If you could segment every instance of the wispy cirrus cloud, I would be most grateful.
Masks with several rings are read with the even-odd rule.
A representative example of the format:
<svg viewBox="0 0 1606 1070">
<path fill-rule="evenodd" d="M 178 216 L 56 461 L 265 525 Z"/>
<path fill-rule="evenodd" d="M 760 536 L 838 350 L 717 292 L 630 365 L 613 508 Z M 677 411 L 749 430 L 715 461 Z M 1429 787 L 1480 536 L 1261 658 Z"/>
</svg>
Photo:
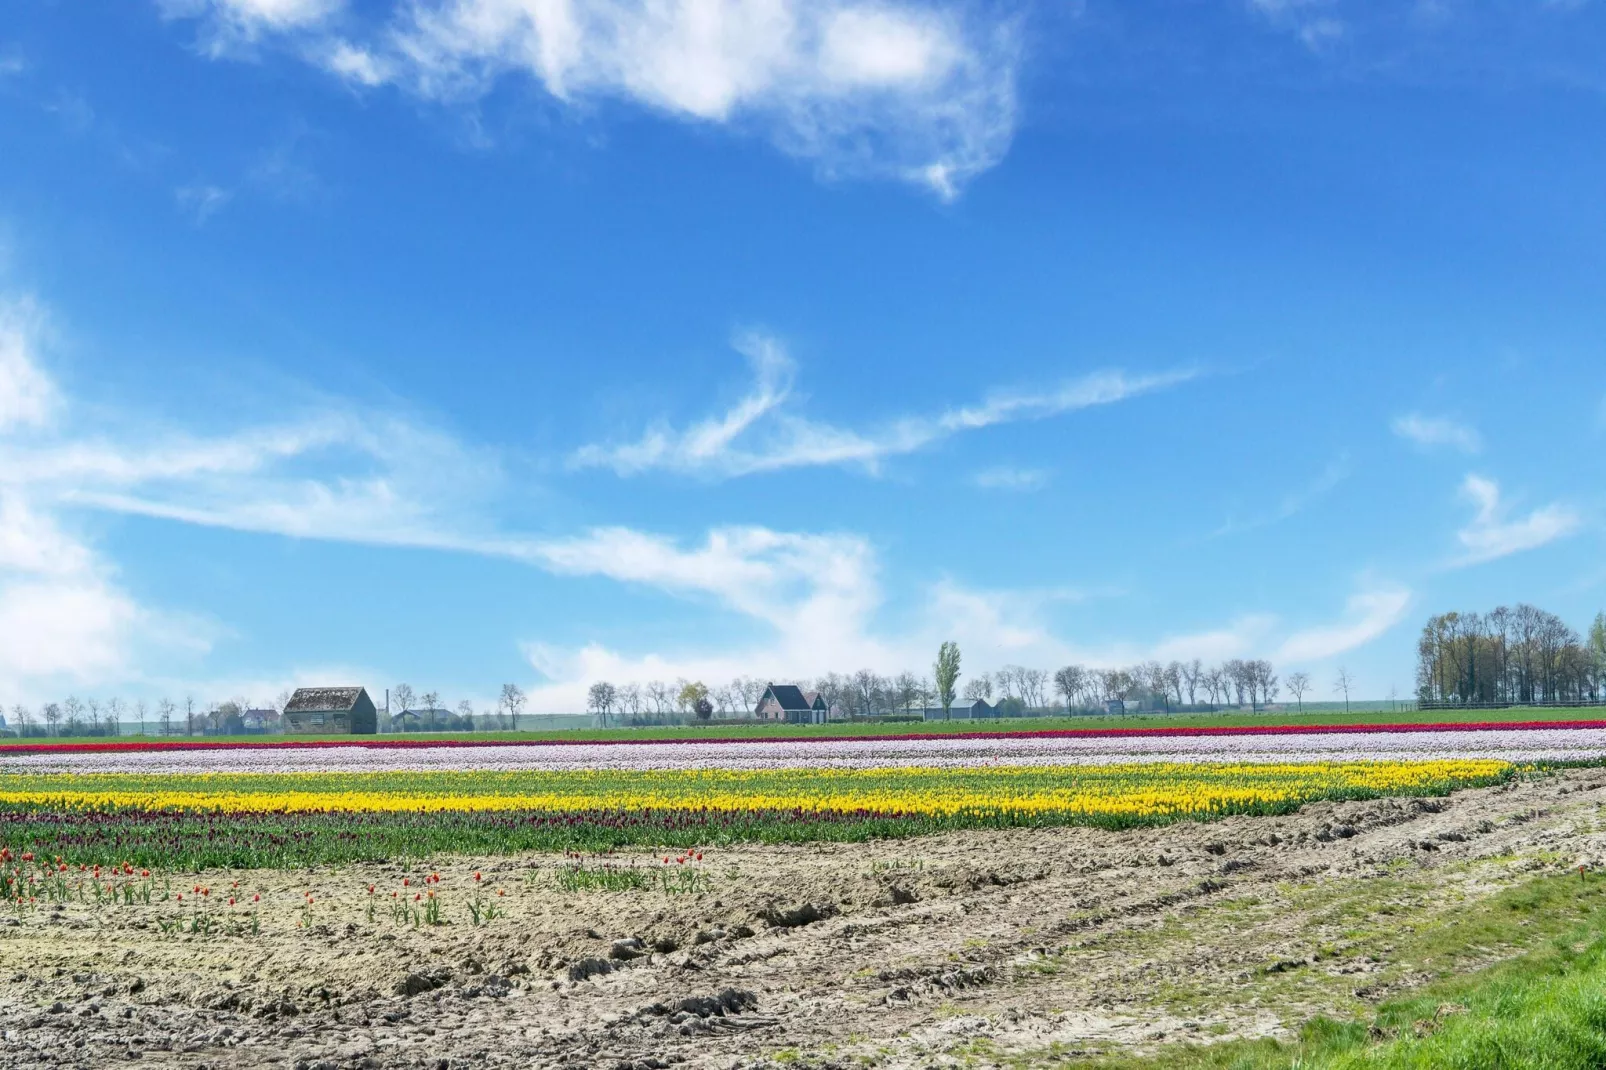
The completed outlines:
<svg viewBox="0 0 1606 1070">
<path fill-rule="evenodd" d="M 1477 429 L 1467 424 L 1444 417 L 1432 417 L 1413 412 L 1396 417 L 1390 424 L 1393 434 L 1426 448 L 1450 448 L 1466 454 L 1476 454 L 1482 450 L 1482 438 Z"/>
<path fill-rule="evenodd" d="M 376 22 L 332 0 L 160 0 L 169 16 L 203 18 L 211 50 L 221 53 L 229 42 L 277 35 L 307 60 L 361 87 L 395 85 L 431 102 L 473 102 L 505 78 L 531 78 L 553 100 L 576 107 L 601 99 L 621 100 L 685 121 L 761 130 L 781 151 L 814 162 L 825 175 L 890 177 L 921 184 L 947 199 L 1001 158 L 1014 135 L 1018 44 L 1012 19 L 958 3 L 920 4 L 899 0 L 708 0 L 696 3 L 661 3 L 656 0 L 416 0 L 384 6 Z"/>
<path fill-rule="evenodd" d="M 753 387 L 726 411 L 677 429 L 665 423 L 650 428 L 634 442 L 584 445 L 569 457 L 573 468 L 609 468 L 624 477 L 654 470 L 727 478 L 808 466 L 849 465 L 875 474 L 886 459 L 915 452 L 947 437 L 1000 424 L 1047 418 L 1097 406 L 1111 404 L 1185 382 L 1199 374 L 1192 369 L 1136 376 L 1117 371 L 1096 372 L 1041 391 L 996 391 L 975 404 L 947 409 L 930 415 L 895 417 L 870 431 L 859 431 L 809 419 L 797 413 L 794 391 L 796 367 L 779 342 L 763 333 L 738 337 L 736 347 L 747 357 L 754 371 Z"/>
<path fill-rule="evenodd" d="M 1340 456 L 1329 463 L 1317 477 L 1307 484 L 1283 495 L 1275 508 L 1240 519 L 1230 517 L 1223 525 L 1209 534 L 1212 538 L 1238 534 L 1273 525 L 1291 518 L 1327 495 L 1350 475 L 1348 456 Z"/>
<path fill-rule="evenodd" d="M 213 184 L 200 183 L 180 187 L 175 190 L 175 200 L 180 210 L 198 226 L 202 226 L 231 200 L 232 196 L 231 192 Z"/>
<path fill-rule="evenodd" d="M 1333 0 L 1247 0 L 1248 8 L 1272 25 L 1291 33 L 1308 48 L 1317 50 L 1344 37 L 1349 30 L 1344 21 L 1332 13 L 1335 6 Z"/>
<path fill-rule="evenodd" d="M 984 469 L 975 473 L 971 478 L 971 483 L 980 489 L 1016 492 L 1029 492 L 1039 490 L 1048 485 L 1052 474 L 1047 469 L 1025 468 L 1005 465 Z"/>
<path fill-rule="evenodd" d="M 1582 518 L 1573 508 L 1560 503 L 1553 503 L 1534 510 L 1523 517 L 1508 520 L 1498 484 L 1493 480 L 1470 473 L 1462 483 L 1461 493 L 1477 507 L 1473 520 L 1456 534 L 1464 552 L 1450 564 L 1457 567 L 1482 563 L 1539 547 L 1574 534 L 1582 525 Z"/>
</svg>

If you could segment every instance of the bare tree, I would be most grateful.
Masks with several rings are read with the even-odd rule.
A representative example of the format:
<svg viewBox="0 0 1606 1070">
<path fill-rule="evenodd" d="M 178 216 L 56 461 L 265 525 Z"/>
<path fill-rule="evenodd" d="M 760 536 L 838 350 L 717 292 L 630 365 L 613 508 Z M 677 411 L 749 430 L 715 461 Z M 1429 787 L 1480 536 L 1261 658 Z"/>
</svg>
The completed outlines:
<svg viewBox="0 0 1606 1070">
<path fill-rule="evenodd" d="M 634 681 L 625 685 L 619 689 L 618 700 L 621 711 L 627 713 L 633 718 L 638 718 L 643 711 L 643 696 L 641 686 Z"/>
<path fill-rule="evenodd" d="M 1271 662 L 1264 660 L 1259 660 L 1249 663 L 1249 668 L 1253 677 L 1254 686 L 1259 690 L 1263 705 L 1268 707 L 1274 699 L 1279 689 L 1279 681 Z"/>
<path fill-rule="evenodd" d="M 428 691 L 419 696 L 419 700 L 423 707 L 428 712 L 429 724 L 433 730 L 437 722 L 436 710 L 440 702 L 440 694 L 435 691 Z"/>
<path fill-rule="evenodd" d="M 1068 665 L 1056 671 L 1053 678 L 1056 692 L 1064 698 L 1068 712 L 1079 704 L 1080 698 L 1087 685 L 1087 671 L 1080 665 Z"/>
<path fill-rule="evenodd" d="M 139 725 L 138 734 L 144 735 L 146 728 L 146 723 L 148 712 L 147 703 L 143 698 L 136 701 L 135 712 Z"/>
<path fill-rule="evenodd" d="M 1346 667 L 1340 666 L 1335 679 L 1334 689 L 1335 693 L 1342 693 L 1345 703 L 1345 713 L 1349 713 L 1350 694 L 1353 686 L 1353 678 Z"/>
<path fill-rule="evenodd" d="M 1184 667 L 1180 662 L 1173 660 L 1166 665 L 1164 673 L 1164 680 L 1169 690 L 1169 694 L 1175 698 L 1176 705 L 1180 707 L 1183 703 L 1183 677 Z"/>
<path fill-rule="evenodd" d="M 195 727 L 197 701 L 193 695 L 186 695 L 183 704 L 185 715 L 185 723 L 186 735 L 194 735 Z"/>
<path fill-rule="evenodd" d="M 157 710 L 163 736 L 172 735 L 172 716 L 176 708 L 175 704 L 169 699 L 165 697 L 158 701 Z"/>
<path fill-rule="evenodd" d="M 474 724 L 474 708 L 472 702 L 466 699 L 460 701 L 457 707 L 457 715 L 461 718 L 465 719 L 471 731 Z"/>
<path fill-rule="evenodd" d="M 604 681 L 600 681 L 590 686 L 588 693 L 588 709 L 601 715 L 603 728 L 607 726 L 607 718 L 617 698 L 617 691 L 613 684 Z"/>
<path fill-rule="evenodd" d="M 1286 682 L 1289 690 L 1295 695 L 1299 710 L 1302 714 L 1302 704 L 1303 696 L 1310 688 L 1310 676 L 1304 672 L 1294 672 L 1289 675 Z"/>
<path fill-rule="evenodd" d="M 1195 658 L 1181 666 L 1181 673 L 1182 681 L 1187 693 L 1189 706 L 1197 706 L 1197 692 L 1204 679 L 1204 670 L 1200 659 Z"/>
<path fill-rule="evenodd" d="M 395 708 L 392 717 L 409 712 L 415 700 L 415 693 L 412 687 L 405 682 L 396 684 L 391 690 L 391 695 Z"/>
<path fill-rule="evenodd" d="M 76 734 L 81 726 L 81 720 L 84 708 L 83 702 L 74 696 L 70 696 L 63 702 L 63 711 L 65 715 L 67 730 L 69 734 Z"/>
<path fill-rule="evenodd" d="M 909 715 L 914 704 L 920 696 L 921 688 L 919 679 L 911 672 L 905 671 L 898 674 L 893 683 L 895 697 L 898 706 L 902 708 L 906 716 Z"/>
<path fill-rule="evenodd" d="M 59 727 L 63 714 L 60 706 L 55 703 L 47 703 L 42 709 L 42 714 L 47 726 L 47 733 L 51 735 L 59 735 Z"/>
<path fill-rule="evenodd" d="M 1025 669 L 1021 679 L 1023 696 L 1029 709 L 1043 709 L 1047 704 L 1047 697 L 1046 690 L 1050 675 L 1045 671 L 1040 669 Z"/>
<path fill-rule="evenodd" d="M 19 737 L 26 737 L 31 715 L 27 707 L 18 704 L 13 706 L 12 713 L 17 723 Z"/>
<path fill-rule="evenodd" d="M 1099 677 L 1101 688 L 1106 700 L 1124 702 L 1138 684 L 1132 673 L 1122 669 L 1099 670 Z"/>
<path fill-rule="evenodd" d="M 125 704 L 120 698 L 113 696 L 106 704 L 106 716 L 105 720 L 107 735 L 119 735 L 122 716 L 125 710 Z"/>
<path fill-rule="evenodd" d="M 101 727 L 101 703 L 96 699 L 92 697 L 86 701 L 85 706 L 90 718 L 90 729 L 92 734 L 100 735 Z"/>
<path fill-rule="evenodd" d="M 524 706 L 526 699 L 524 692 L 515 683 L 504 683 L 501 688 L 499 699 L 499 709 L 507 713 L 509 727 L 516 729 L 517 725 L 517 719 Z"/>
<path fill-rule="evenodd" d="M 648 683 L 645 688 L 645 692 L 648 698 L 652 703 L 654 712 L 661 715 L 669 710 L 673 696 L 671 688 L 662 681 L 655 680 Z"/>
</svg>

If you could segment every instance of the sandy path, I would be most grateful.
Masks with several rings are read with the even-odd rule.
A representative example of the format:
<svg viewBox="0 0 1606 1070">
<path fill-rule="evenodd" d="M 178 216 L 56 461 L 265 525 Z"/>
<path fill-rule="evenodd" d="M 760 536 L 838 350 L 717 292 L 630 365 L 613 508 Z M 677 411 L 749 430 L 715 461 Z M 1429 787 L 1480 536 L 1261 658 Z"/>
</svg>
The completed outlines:
<svg viewBox="0 0 1606 1070">
<path fill-rule="evenodd" d="M 814 1065 L 956 1066 L 1057 1044 L 1068 1050 L 1275 1032 L 1319 1010 L 1340 1010 L 1413 981 L 1415 965 L 1391 958 L 1390 943 L 1356 939 L 1344 895 L 1386 894 L 1398 926 L 1446 912 L 1542 869 L 1563 869 L 1606 850 L 1596 813 L 1606 801 L 1606 771 L 1592 769 L 1435 800 L 1311 805 L 1298 815 L 1119 833 L 1072 829 L 958 833 L 894 843 L 748 848 L 708 852 L 702 893 L 560 891 L 551 856 L 442 863 L 438 890 L 449 925 L 417 929 L 366 916 L 367 888 L 416 891 L 427 870 L 378 865 L 301 873 L 202 874 L 213 905 L 237 878 L 239 899 L 262 895 L 260 934 L 164 934 L 162 923 L 190 915 L 175 903 L 37 911 L 0 922 L 0 1066 L 104 1065 L 137 1056 L 160 1065 L 253 1067 L 466 1066 L 738 1067 L 801 1053 Z M 508 913 L 483 927 L 471 926 L 466 906 L 477 867 Z M 571 970 L 588 959 L 612 962 L 612 971 L 571 981 Z M 301 928 L 305 891 L 316 898 Z"/>
</svg>

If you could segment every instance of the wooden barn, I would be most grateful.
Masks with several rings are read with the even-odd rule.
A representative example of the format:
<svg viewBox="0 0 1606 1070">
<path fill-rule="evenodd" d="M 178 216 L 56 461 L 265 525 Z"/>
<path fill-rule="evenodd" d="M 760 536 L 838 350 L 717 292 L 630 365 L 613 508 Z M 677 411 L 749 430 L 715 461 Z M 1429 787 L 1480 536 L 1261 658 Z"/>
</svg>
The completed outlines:
<svg viewBox="0 0 1606 1070">
<path fill-rule="evenodd" d="M 297 688 L 285 708 L 281 719 L 285 734 L 374 734 L 377 730 L 377 713 L 375 705 L 364 688 L 360 687 Z"/>
</svg>

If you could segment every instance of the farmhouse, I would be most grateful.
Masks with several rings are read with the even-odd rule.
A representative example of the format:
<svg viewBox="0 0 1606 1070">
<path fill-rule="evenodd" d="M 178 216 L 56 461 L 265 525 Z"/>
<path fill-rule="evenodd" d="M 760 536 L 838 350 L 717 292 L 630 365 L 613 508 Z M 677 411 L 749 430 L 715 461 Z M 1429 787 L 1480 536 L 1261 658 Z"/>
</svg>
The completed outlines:
<svg viewBox="0 0 1606 1070">
<path fill-rule="evenodd" d="M 376 707 L 364 688 L 360 687 L 297 688 L 283 711 L 283 731 L 288 734 L 374 734 L 377 730 Z"/>
<path fill-rule="evenodd" d="M 797 685 L 769 683 L 755 707 L 754 716 L 760 720 L 783 721 L 790 723 L 824 723 L 827 715 L 827 705 L 823 697 L 817 691 L 803 692 Z"/>
</svg>

